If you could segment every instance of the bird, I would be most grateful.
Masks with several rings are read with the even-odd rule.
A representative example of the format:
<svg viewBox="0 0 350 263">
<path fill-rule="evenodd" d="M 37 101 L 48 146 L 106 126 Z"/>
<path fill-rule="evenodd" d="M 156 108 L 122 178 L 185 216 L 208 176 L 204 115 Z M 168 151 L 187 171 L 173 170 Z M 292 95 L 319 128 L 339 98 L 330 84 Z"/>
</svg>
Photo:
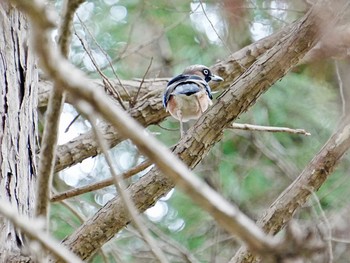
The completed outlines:
<svg viewBox="0 0 350 263">
<path fill-rule="evenodd" d="M 163 106 L 169 114 L 180 122 L 180 133 L 182 138 L 184 135 L 183 123 L 192 120 L 198 119 L 212 104 L 212 99 L 213 99 L 210 87 L 208 83 L 211 81 L 218 82 L 223 81 L 223 78 L 212 73 L 209 68 L 203 65 L 192 65 L 184 69 L 183 73 L 172 78 L 167 84 L 167 86 L 163 95 Z"/>
</svg>

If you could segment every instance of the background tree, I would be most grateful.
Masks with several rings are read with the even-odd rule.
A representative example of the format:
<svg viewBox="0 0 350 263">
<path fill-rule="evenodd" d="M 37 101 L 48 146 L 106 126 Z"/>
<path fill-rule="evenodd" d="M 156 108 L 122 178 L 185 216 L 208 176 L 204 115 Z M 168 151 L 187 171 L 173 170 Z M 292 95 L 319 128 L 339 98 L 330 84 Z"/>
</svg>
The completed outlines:
<svg viewBox="0 0 350 263">
<path fill-rule="evenodd" d="M 79 1 L 55 2 L 61 17 L 57 32 L 55 16 L 48 14 L 48 7 L 39 1 L 17 1 L 2 3 L 1 20 L 5 28 L 1 48 L 2 59 L 3 138 L 23 138 L 23 145 L 14 147 L 19 153 L 8 158 L 12 150 L 2 143 L 2 159 L 13 165 L 2 165 L 2 204 L 9 200 L 20 213 L 11 214 L 5 205 L 0 207 L 0 212 L 4 216 L 2 236 L 9 244 L 2 254 L 3 259 L 20 260 L 19 254 L 28 256 L 29 260 L 41 260 L 43 255 L 29 242 L 24 242 L 19 229 L 31 240 L 37 240 L 59 260 L 72 262 L 80 260 L 66 252 L 66 247 L 84 260 L 90 259 L 97 262 L 148 262 L 157 260 L 163 262 L 251 262 L 257 258 L 236 243 L 235 234 L 256 254 L 275 260 L 298 260 L 304 256 L 316 262 L 347 260 L 346 242 L 341 234 L 349 226 L 342 222 L 348 209 L 346 198 L 348 161 L 343 159 L 336 172 L 332 173 L 349 146 L 347 59 L 348 37 L 347 22 L 348 2 L 318 1 L 315 5 L 297 1 L 250 1 L 196 2 L 170 1 L 120 3 L 116 1 L 86 2 Z M 198 63 L 210 65 L 215 72 L 226 79 L 222 85 L 213 87 L 218 93 L 215 104 L 179 141 L 176 121 L 164 120 L 167 115 L 160 104 L 167 77 L 180 73 L 185 66 Z M 44 216 L 49 219 L 49 231 L 64 242 L 65 248 L 57 244 L 38 225 L 36 234 L 28 227 L 28 219 L 21 214 L 34 218 Z M 33 150 L 36 127 L 36 93 L 38 89 L 39 113 L 47 113 L 39 121 L 44 130 L 38 151 Z M 296 128 L 302 127 L 306 130 L 278 129 L 294 133 L 265 133 L 272 128 L 232 124 L 239 116 L 240 122 Z M 56 149 L 59 115 L 63 130 L 77 113 L 69 105 L 73 105 L 81 114 L 64 135 Z M 145 134 L 130 115 L 173 150 L 182 162 L 173 157 L 165 147 Z M 19 88 L 14 94 L 19 102 L 34 92 L 27 105 L 8 100 L 10 78 Z M 293 223 L 286 230 L 286 239 L 271 236 L 280 231 L 292 217 L 300 229 L 308 229 L 308 234 L 296 230 Z M 31 37 L 34 45 L 28 45 L 26 20 L 17 12 L 17 6 L 32 20 Z M 34 48 L 44 72 L 36 83 L 37 74 L 33 60 Z M 12 181 L 13 167 L 29 168 L 30 176 L 18 169 L 13 177 L 24 178 Z M 69 55 L 70 60 L 89 75 L 89 79 L 64 59 Z M 24 119 L 10 116 L 10 106 L 17 106 L 11 112 L 31 116 Z M 36 175 L 38 174 L 36 197 L 32 196 Z M 67 103 L 61 115 L 61 106 L 67 92 Z M 153 205 L 157 204 L 142 217 L 136 216 Z M 250 109 L 260 95 L 271 87 L 269 91 Z M 51 193 L 54 204 L 50 211 L 48 200 Z M 186 194 L 177 190 L 171 191 L 176 183 Z M 57 33 L 57 47 L 50 42 Z M 35 156 L 40 156 L 38 167 L 34 164 Z M 183 163 L 197 172 L 195 177 Z M 60 172 L 50 183 L 53 171 Z M 342 58 L 342 62 L 333 63 L 332 58 Z M 27 80 L 27 72 L 33 73 L 32 79 Z M 118 173 L 127 178 L 124 182 L 118 177 Z M 20 59 L 22 53 L 31 59 Z M 10 118 L 14 126 L 6 124 Z M 157 166 L 146 170 L 154 162 Z M 131 185 L 124 191 L 125 183 Z M 107 153 L 107 147 L 115 147 Z M 256 218 L 259 227 L 253 225 Z"/>
</svg>

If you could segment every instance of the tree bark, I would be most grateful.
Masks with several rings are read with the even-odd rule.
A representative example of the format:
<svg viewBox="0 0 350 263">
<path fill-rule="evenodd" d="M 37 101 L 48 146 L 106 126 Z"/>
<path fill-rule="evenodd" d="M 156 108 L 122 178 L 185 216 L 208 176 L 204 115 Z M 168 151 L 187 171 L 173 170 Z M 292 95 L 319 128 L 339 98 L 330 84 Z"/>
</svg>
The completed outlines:
<svg viewBox="0 0 350 263">
<path fill-rule="evenodd" d="M 32 216 L 34 201 L 34 190 L 36 178 L 35 147 L 37 136 L 37 116 L 36 112 L 37 102 L 37 91 L 38 75 L 33 55 L 30 48 L 27 30 L 27 22 L 23 15 L 6 2 L 0 1 L 0 26 L 1 30 L 0 37 L 0 89 L 1 93 L 0 102 L 0 166 L 0 198 L 16 206 L 20 214 Z M 6 218 L 0 217 L 0 262 L 18 262 L 23 260 L 22 251 L 24 243 L 23 237 Z"/>
</svg>

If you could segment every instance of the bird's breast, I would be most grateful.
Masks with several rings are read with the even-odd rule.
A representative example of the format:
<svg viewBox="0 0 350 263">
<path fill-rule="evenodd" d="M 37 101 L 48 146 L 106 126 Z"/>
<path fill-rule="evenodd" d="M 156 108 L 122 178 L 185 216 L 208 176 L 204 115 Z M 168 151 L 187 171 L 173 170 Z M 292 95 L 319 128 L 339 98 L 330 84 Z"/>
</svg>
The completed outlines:
<svg viewBox="0 0 350 263">
<path fill-rule="evenodd" d="M 202 114 L 212 103 L 207 94 L 205 90 L 200 91 L 190 95 L 182 94 L 171 94 L 168 102 L 167 109 L 174 118 L 182 121 L 186 122 L 192 119 L 198 119 Z"/>
</svg>

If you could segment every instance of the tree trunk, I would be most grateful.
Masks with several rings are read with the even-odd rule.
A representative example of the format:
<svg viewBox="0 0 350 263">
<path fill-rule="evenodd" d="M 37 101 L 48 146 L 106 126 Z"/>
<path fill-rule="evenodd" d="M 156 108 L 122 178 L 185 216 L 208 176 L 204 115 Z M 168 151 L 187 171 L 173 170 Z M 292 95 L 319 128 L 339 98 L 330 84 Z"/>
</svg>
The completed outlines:
<svg viewBox="0 0 350 263">
<path fill-rule="evenodd" d="M 37 113 L 36 115 L 38 74 L 35 65 L 34 57 L 29 44 L 28 33 L 27 35 L 28 24 L 25 18 L 16 9 L 5 2 L 1 1 L 0 6 L 0 90 L 1 94 L 0 101 L 0 166 L 0 201 L 5 202 L 9 202 L 18 209 L 19 213 L 31 216 L 33 211 L 35 194 L 34 190 L 36 178 L 35 149 L 37 130 Z M 12 225 L 6 218 L 0 217 L 0 262 L 17 262 L 21 260 L 24 242 L 23 237 Z"/>
</svg>

